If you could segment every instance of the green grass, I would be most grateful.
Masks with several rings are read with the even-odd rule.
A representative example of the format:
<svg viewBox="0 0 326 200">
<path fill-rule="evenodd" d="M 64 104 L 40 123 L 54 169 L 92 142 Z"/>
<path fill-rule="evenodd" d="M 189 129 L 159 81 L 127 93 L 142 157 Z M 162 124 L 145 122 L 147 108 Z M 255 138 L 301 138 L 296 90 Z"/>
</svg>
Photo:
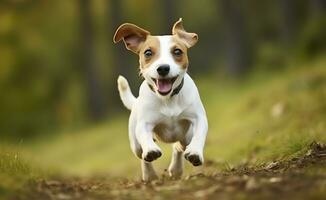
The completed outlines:
<svg viewBox="0 0 326 200">
<path fill-rule="evenodd" d="M 5 196 L 19 189 L 23 186 L 26 181 L 42 176 L 41 172 L 31 168 L 31 166 L 24 161 L 21 156 L 18 150 L 15 148 L 10 147 L 6 145 L 2 144 L 0 147 L 0 197 Z"/>
<path fill-rule="evenodd" d="M 222 78 L 217 74 L 211 74 L 196 81 L 209 117 L 209 131 L 205 154 L 206 160 L 212 160 L 226 166 L 239 164 L 245 162 L 259 163 L 278 158 L 286 158 L 302 152 L 312 140 L 326 142 L 326 59 L 316 62 L 289 68 L 281 72 L 257 72 L 244 80 L 236 82 Z M 106 174 L 113 177 L 139 177 L 140 173 L 139 162 L 130 151 L 127 131 L 128 115 L 121 115 L 115 119 L 78 131 L 66 131 L 50 136 L 45 136 L 36 141 L 22 144 L 19 150 L 20 154 L 29 165 L 37 166 L 49 173 L 67 174 L 80 176 L 101 175 Z M 8 157 L 1 156 L 0 168 L 5 174 L 12 173 L 11 170 L 25 174 L 24 170 L 29 170 L 21 161 L 15 161 L 15 154 Z M 167 167 L 171 153 L 169 145 L 158 144 L 163 147 L 163 157 L 156 162 L 156 166 L 161 173 Z M 194 169 L 187 164 L 188 173 L 199 169 Z"/>
<path fill-rule="evenodd" d="M 326 117 L 326 73 L 325 62 L 317 63 L 290 69 L 279 74 L 274 74 L 270 76 L 266 76 L 266 74 L 257 74 L 247 82 L 245 81 L 240 89 L 225 86 L 221 92 L 217 86 L 215 96 L 207 104 L 210 123 L 210 134 L 207 147 L 207 156 L 225 161 L 238 163 L 242 161 L 264 161 L 277 158 L 287 157 L 299 152 L 308 144 L 313 140 L 326 141 L 326 125 L 325 121 Z M 200 88 L 209 94 L 213 89 L 210 85 Z M 222 97 L 225 90 L 227 97 Z"/>
</svg>

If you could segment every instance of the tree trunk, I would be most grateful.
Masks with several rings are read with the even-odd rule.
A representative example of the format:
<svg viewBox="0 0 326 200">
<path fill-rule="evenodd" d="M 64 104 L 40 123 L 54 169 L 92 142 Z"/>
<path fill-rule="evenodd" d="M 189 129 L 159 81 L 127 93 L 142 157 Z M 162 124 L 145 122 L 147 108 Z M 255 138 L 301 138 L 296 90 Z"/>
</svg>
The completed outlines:
<svg viewBox="0 0 326 200">
<path fill-rule="evenodd" d="M 252 60 L 251 55 L 252 57 L 251 49 L 249 44 L 247 31 L 245 27 L 245 21 L 243 11 L 241 8 L 241 2 L 234 0 L 221 0 L 221 11 L 224 23 L 225 37 L 226 59 L 226 68 L 229 73 L 233 76 L 239 76 L 246 72 L 250 65 Z"/>
<path fill-rule="evenodd" d="M 119 75 L 123 75 L 123 76 L 127 77 L 128 81 L 133 82 L 134 77 L 130 76 L 130 75 L 133 70 L 133 66 L 135 71 L 137 66 L 131 65 L 128 61 L 131 53 L 127 50 L 123 44 L 118 44 L 114 46 L 112 42 L 112 59 L 110 63 L 112 68 L 111 81 L 113 81 L 109 83 L 110 103 L 110 109 L 109 107 L 111 113 L 123 107 L 122 106 L 117 88 L 116 81 Z M 122 9 L 122 0 L 109 0 L 107 4 L 108 12 L 109 13 L 108 18 L 108 30 L 109 42 L 111 42 L 114 34 L 119 25 L 124 24 L 123 18 L 121 13 Z M 121 105 L 120 107 L 115 105 Z"/>
<path fill-rule="evenodd" d="M 296 35 L 295 33 L 296 31 L 296 17 L 299 17 L 297 16 L 296 15 L 296 0 L 280 0 L 279 2 L 282 19 L 281 22 L 281 31 L 282 37 L 285 43 L 288 47 L 292 44 Z"/>
<path fill-rule="evenodd" d="M 108 41 L 112 41 L 113 36 L 114 32 L 118 27 L 120 25 L 123 23 L 123 18 L 121 14 L 122 7 L 121 2 L 123 1 L 119 0 L 110 0 L 108 5 L 109 13 L 110 13 L 108 22 L 109 24 L 109 33 L 113 33 L 108 35 L 110 40 Z M 113 67 L 113 74 L 116 76 L 120 74 L 125 75 L 125 76 L 129 74 L 128 62 L 125 61 L 127 61 L 125 56 L 123 55 L 128 53 L 125 48 L 124 45 L 116 45 L 114 50 L 112 51 L 113 55 L 113 61 L 112 59 Z"/>
<path fill-rule="evenodd" d="M 320 16 L 325 15 L 326 9 L 326 0 L 312 0 L 310 1 L 311 11 L 311 15 L 314 15 L 319 17 Z"/>
<path fill-rule="evenodd" d="M 91 15 L 90 0 L 79 0 L 80 11 L 80 15 L 81 37 L 81 64 L 84 70 L 87 87 L 89 112 L 91 119 L 96 120 L 102 118 L 104 114 L 103 105 L 103 101 L 100 89 L 100 86 L 96 69 L 95 58 L 94 45 L 93 36 L 94 38 L 92 23 Z"/>
<path fill-rule="evenodd" d="M 171 30 L 172 26 L 179 18 L 180 17 L 176 16 L 176 13 L 178 2 L 176 2 L 172 0 L 165 0 L 160 2 L 162 2 L 162 12 L 163 12 L 161 16 L 163 17 L 163 23 L 161 27 L 161 33 L 167 34 L 171 34 Z"/>
</svg>

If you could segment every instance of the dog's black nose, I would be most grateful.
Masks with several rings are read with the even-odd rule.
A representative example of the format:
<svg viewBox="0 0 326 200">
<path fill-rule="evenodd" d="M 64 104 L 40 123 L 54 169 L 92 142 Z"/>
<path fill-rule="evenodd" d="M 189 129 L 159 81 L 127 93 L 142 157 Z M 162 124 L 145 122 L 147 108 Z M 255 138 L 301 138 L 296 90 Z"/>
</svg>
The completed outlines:
<svg viewBox="0 0 326 200">
<path fill-rule="evenodd" d="M 169 73 L 170 69 L 170 66 L 168 64 L 164 64 L 164 65 L 159 66 L 157 69 L 158 74 L 161 76 L 165 76 Z"/>
</svg>

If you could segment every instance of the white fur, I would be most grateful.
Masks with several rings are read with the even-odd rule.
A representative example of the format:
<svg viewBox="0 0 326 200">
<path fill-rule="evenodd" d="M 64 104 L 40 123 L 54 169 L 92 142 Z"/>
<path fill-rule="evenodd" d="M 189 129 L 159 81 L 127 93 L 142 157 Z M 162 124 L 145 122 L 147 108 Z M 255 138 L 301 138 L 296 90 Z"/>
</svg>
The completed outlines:
<svg viewBox="0 0 326 200">
<path fill-rule="evenodd" d="M 138 98 L 135 98 L 132 94 L 126 79 L 120 76 L 118 80 L 118 86 L 121 98 L 125 106 L 131 110 L 129 121 L 129 133 L 130 145 L 132 150 L 136 156 L 142 159 L 142 164 L 143 180 L 148 181 L 158 178 L 154 170 L 151 162 L 147 162 L 143 159 L 151 152 L 161 152 L 159 146 L 154 142 L 153 138 L 155 137 L 164 142 L 173 143 L 173 151 L 172 160 L 168 170 L 171 177 L 180 177 L 183 170 L 183 155 L 188 155 L 197 156 L 202 164 L 204 162 L 203 153 L 208 127 L 206 114 L 199 95 L 196 85 L 186 71 L 175 62 L 170 52 L 171 42 L 170 36 L 158 36 L 160 41 L 160 56 L 152 65 L 142 72 L 145 79 L 141 85 Z M 173 85 L 173 89 L 179 85 L 184 77 L 184 83 L 182 88 L 178 94 L 171 97 L 171 95 L 162 96 L 158 93 L 151 90 L 148 84 L 150 84 L 155 88 L 155 84 L 151 78 L 159 78 L 156 69 L 160 64 L 169 64 L 170 68 L 169 77 L 179 76 Z M 154 134 L 154 130 L 159 124 L 165 127 Z M 186 129 L 180 125 L 181 120 L 188 125 Z"/>
</svg>

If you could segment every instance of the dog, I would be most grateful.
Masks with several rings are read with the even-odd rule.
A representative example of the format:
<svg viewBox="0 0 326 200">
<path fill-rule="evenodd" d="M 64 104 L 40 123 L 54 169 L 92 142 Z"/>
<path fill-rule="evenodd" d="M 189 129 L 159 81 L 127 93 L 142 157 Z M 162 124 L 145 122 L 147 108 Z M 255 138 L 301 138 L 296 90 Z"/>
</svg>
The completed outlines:
<svg viewBox="0 0 326 200">
<path fill-rule="evenodd" d="M 167 143 L 172 143 L 173 152 L 171 162 L 168 169 L 169 176 L 176 178 L 180 178 L 183 172 L 183 157 L 195 166 L 202 165 L 204 161 L 203 152 L 208 129 L 208 124 L 205 110 L 200 98 L 198 90 L 193 80 L 187 72 L 189 63 L 187 53 L 188 49 L 196 44 L 198 40 L 198 34 L 188 32 L 183 28 L 182 17 L 173 25 L 172 31 L 172 35 L 154 36 L 150 34 L 150 32 L 131 23 L 125 23 L 118 27 L 113 38 L 114 44 L 123 41 L 127 49 L 139 55 L 140 74 L 144 79 L 139 90 L 139 96 L 136 98 L 132 93 L 126 79 L 120 75 L 117 80 L 119 93 L 124 106 L 131 111 L 129 122 L 129 137 L 131 149 L 136 156 L 141 159 L 142 179 L 147 182 L 158 178 L 151 162 L 162 156 L 160 147 L 156 143 L 157 140 Z"/>
</svg>

